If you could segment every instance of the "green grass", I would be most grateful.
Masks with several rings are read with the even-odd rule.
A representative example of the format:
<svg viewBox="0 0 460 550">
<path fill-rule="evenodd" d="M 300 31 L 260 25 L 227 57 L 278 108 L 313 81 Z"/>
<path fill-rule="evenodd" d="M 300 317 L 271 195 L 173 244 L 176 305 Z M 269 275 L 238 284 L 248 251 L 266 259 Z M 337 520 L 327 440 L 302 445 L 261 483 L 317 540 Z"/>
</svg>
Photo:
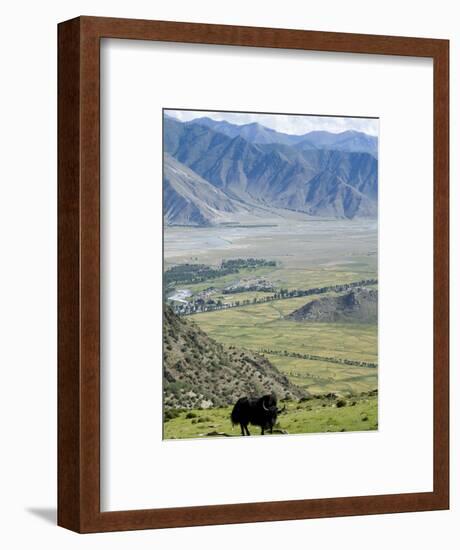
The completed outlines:
<svg viewBox="0 0 460 550">
<path fill-rule="evenodd" d="M 356 266 L 356 263 L 353 267 L 362 267 L 362 270 L 354 270 L 350 271 L 345 269 L 342 270 L 325 268 L 311 269 L 286 267 L 282 267 L 276 270 L 273 270 L 267 278 L 279 288 L 287 288 L 288 290 L 297 289 L 304 289 L 349 283 L 376 276 L 375 270 L 365 264 Z"/>
<path fill-rule="evenodd" d="M 302 402 L 292 401 L 286 403 L 287 410 L 278 417 L 277 429 L 286 431 L 290 434 L 299 434 L 350 431 L 361 431 L 376 430 L 378 426 L 378 416 L 377 412 L 378 396 L 365 395 L 345 397 L 346 405 L 338 408 L 336 399 L 312 399 Z M 240 426 L 232 427 L 230 419 L 231 407 L 213 409 L 183 411 L 176 417 L 164 423 L 164 439 L 175 439 L 209 437 L 207 434 L 215 432 L 232 436 L 240 436 Z M 260 435 L 260 427 L 250 426 L 249 429 L 252 435 Z M 191 414 L 197 415 L 192 418 L 185 418 Z"/>
</svg>

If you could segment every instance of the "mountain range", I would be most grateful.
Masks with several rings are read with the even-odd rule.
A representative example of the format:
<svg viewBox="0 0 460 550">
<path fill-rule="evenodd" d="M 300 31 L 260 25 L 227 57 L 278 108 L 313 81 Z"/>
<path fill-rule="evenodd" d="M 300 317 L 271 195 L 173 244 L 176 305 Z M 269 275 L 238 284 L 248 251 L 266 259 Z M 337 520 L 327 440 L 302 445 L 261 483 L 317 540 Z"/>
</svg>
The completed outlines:
<svg viewBox="0 0 460 550">
<path fill-rule="evenodd" d="M 312 131 L 302 135 L 289 134 L 275 131 L 256 122 L 240 125 L 233 124 L 226 121 L 217 121 L 208 117 L 200 117 L 185 124 L 196 124 L 210 128 L 215 131 L 226 135 L 232 138 L 239 136 L 251 143 L 262 144 L 269 144 L 273 143 L 296 146 L 298 150 L 321 150 L 328 149 L 347 152 L 366 152 L 376 157 L 378 153 L 378 142 L 377 138 L 358 131 L 351 130 L 338 133 L 332 133 L 325 131 Z"/>
<path fill-rule="evenodd" d="M 373 217 L 377 216 L 378 179 L 377 138 L 355 131 L 334 134 L 327 132 L 312 132 L 300 136 L 281 133 L 256 123 L 239 125 L 204 117 L 183 123 L 165 114 L 164 121 L 164 174 L 163 178 L 164 198 L 164 216 L 166 225 L 186 225 L 203 226 L 231 222 L 240 223 L 280 216 L 288 217 L 295 213 L 305 216 L 322 216 L 338 218 Z"/>
</svg>

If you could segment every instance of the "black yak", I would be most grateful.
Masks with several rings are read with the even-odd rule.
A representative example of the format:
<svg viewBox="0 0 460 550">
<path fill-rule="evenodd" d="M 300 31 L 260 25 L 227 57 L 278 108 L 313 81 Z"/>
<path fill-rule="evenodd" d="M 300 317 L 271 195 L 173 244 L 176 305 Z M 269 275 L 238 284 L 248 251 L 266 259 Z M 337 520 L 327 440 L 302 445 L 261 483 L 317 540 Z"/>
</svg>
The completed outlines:
<svg viewBox="0 0 460 550">
<path fill-rule="evenodd" d="M 285 407 L 281 410 L 277 408 L 277 398 L 273 393 L 259 398 L 243 397 L 239 399 L 234 406 L 231 415 L 231 420 L 233 425 L 239 424 L 241 428 L 241 432 L 243 436 L 250 436 L 251 435 L 248 429 L 248 423 L 261 427 L 261 435 L 264 435 L 265 430 L 270 430 L 270 433 L 273 433 L 273 427 L 276 423 L 277 415 L 285 410 Z"/>
</svg>

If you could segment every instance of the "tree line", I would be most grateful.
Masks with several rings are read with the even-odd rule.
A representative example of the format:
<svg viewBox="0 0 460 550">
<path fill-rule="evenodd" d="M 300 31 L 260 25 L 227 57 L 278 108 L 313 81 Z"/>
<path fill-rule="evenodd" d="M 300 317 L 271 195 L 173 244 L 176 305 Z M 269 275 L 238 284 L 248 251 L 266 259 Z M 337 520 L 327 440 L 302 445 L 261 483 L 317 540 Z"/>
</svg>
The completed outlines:
<svg viewBox="0 0 460 550">
<path fill-rule="evenodd" d="M 322 361 L 326 362 L 337 363 L 347 365 L 368 368 L 375 368 L 379 367 L 377 363 L 353 360 L 344 358 L 329 357 L 321 356 L 310 354 L 294 352 L 267 349 L 259 349 L 259 353 L 266 355 L 267 354 L 279 356 L 289 357 L 301 359 Z"/>
<path fill-rule="evenodd" d="M 230 274 L 237 274 L 242 269 L 255 269 L 261 267 L 276 267 L 276 262 L 272 260 L 268 260 L 261 258 L 247 258 L 243 259 L 235 259 L 223 260 L 218 268 L 204 264 L 191 264 L 187 263 L 174 266 L 164 272 L 164 283 L 167 287 L 178 284 L 193 284 L 215 279 Z"/>
<path fill-rule="evenodd" d="M 357 287 L 374 285 L 378 283 L 378 279 L 366 279 L 350 283 L 305 289 L 297 289 L 291 290 L 285 289 L 281 289 L 275 292 L 271 295 L 256 297 L 252 299 L 236 300 L 233 302 L 225 303 L 220 300 L 216 301 L 212 299 L 207 300 L 199 299 L 191 301 L 186 304 L 173 304 L 172 306 L 175 313 L 181 315 L 190 315 L 227 309 L 246 306 L 299 297 L 322 294 L 330 292 L 340 293 Z"/>
</svg>

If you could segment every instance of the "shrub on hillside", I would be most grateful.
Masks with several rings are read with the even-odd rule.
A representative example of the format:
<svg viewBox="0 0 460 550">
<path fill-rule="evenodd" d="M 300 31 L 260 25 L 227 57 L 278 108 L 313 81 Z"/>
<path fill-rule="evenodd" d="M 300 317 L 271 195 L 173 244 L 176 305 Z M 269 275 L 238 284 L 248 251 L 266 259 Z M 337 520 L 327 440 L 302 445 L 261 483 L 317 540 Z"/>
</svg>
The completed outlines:
<svg viewBox="0 0 460 550">
<path fill-rule="evenodd" d="M 164 422 L 168 422 L 168 421 L 178 417 L 179 416 L 181 411 L 180 411 L 177 409 L 166 409 L 164 413 Z"/>
</svg>

